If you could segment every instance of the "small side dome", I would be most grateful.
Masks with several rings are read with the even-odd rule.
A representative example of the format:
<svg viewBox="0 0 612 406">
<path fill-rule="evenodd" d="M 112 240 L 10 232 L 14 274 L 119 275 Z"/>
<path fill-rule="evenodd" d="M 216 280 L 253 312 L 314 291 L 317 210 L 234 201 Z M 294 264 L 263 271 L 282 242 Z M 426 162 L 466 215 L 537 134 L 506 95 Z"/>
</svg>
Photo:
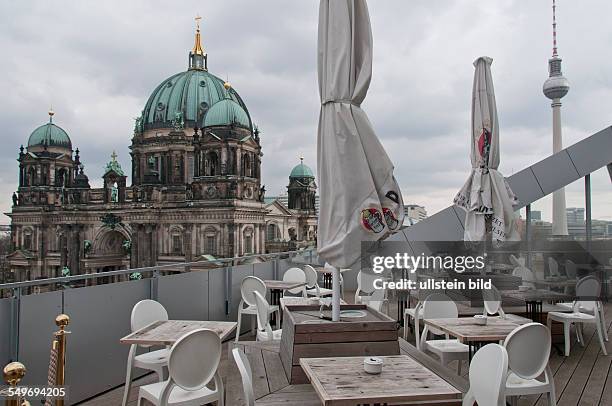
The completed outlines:
<svg viewBox="0 0 612 406">
<path fill-rule="evenodd" d="M 51 110 L 49 113 L 49 122 L 35 129 L 31 134 L 28 140 L 28 148 L 37 146 L 56 147 L 60 147 L 70 149 L 72 149 L 71 141 L 67 133 L 60 127 L 54 124 L 52 120 L 54 114 Z"/>
<path fill-rule="evenodd" d="M 201 127 L 226 126 L 233 124 L 251 130 L 251 123 L 248 115 L 240 105 L 229 98 L 221 100 L 211 106 L 205 116 Z"/>
<path fill-rule="evenodd" d="M 315 178 L 313 172 L 310 167 L 309 167 L 303 163 L 303 158 L 300 158 L 301 160 L 300 164 L 299 164 L 293 168 L 291 172 L 289 177 L 290 179 L 295 178 Z"/>
</svg>

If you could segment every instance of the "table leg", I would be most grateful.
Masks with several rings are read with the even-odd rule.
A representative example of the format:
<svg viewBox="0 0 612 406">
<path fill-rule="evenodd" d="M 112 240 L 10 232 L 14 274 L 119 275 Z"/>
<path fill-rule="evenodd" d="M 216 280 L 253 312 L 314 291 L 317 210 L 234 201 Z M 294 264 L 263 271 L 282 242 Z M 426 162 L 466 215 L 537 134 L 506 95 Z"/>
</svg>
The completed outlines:
<svg viewBox="0 0 612 406">
<path fill-rule="evenodd" d="M 398 310 L 397 313 L 397 320 L 400 325 L 400 326 L 404 327 L 404 315 L 405 311 L 408 306 L 408 296 L 407 292 L 401 290 L 396 292 L 397 296 L 397 306 Z"/>
<path fill-rule="evenodd" d="M 271 305 L 276 305 L 280 307 L 280 299 L 282 291 L 283 290 L 275 289 L 271 289 L 270 291 Z M 276 319 L 276 313 L 272 313 L 271 315 L 270 322 L 271 325 L 276 325 L 278 326 L 279 324 Z"/>
</svg>

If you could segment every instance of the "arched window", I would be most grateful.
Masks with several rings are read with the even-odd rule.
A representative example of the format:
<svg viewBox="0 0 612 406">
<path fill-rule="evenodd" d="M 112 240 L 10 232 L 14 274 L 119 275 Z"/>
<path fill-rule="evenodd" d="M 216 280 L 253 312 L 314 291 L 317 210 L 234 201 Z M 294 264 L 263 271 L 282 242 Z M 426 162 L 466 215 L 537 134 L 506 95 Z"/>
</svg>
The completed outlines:
<svg viewBox="0 0 612 406">
<path fill-rule="evenodd" d="M 242 176 L 246 176 L 250 177 L 251 175 L 251 161 L 248 153 L 245 153 L 242 157 Z"/>
<path fill-rule="evenodd" d="M 219 161 L 217 153 L 215 151 L 211 151 L 206 154 L 206 159 L 205 164 L 206 162 L 205 175 L 208 176 L 215 176 L 219 174 Z"/>
<path fill-rule="evenodd" d="M 245 255 L 254 253 L 253 248 L 253 229 L 249 227 L 244 230 L 243 235 L 243 254 Z"/>
<path fill-rule="evenodd" d="M 278 227 L 275 223 L 271 223 L 267 225 L 266 236 L 266 240 L 269 241 L 274 241 L 278 239 L 279 237 L 279 231 Z"/>
<path fill-rule="evenodd" d="M 28 228 L 24 229 L 23 234 L 22 249 L 30 251 L 33 250 L 33 233 L 32 229 Z"/>
</svg>

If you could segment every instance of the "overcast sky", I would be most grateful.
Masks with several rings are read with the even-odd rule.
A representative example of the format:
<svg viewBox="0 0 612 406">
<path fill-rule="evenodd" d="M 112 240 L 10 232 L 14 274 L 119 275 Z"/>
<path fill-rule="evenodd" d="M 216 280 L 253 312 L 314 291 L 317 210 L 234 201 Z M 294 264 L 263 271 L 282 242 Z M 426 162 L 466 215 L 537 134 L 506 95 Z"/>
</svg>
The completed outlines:
<svg viewBox="0 0 612 406">
<path fill-rule="evenodd" d="M 262 130 L 263 180 L 270 196 L 286 191 L 289 172 L 303 154 L 306 163 L 316 170 L 316 132 L 319 108 L 316 71 L 318 0 L 301 0 L 99 1 L 0 1 L 0 79 L 2 142 L 0 155 L 0 210 L 10 211 L 10 195 L 17 188 L 18 150 L 34 128 L 46 122 L 50 104 L 56 112 L 54 121 L 69 133 L 74 147 L 79 147 L 89 179 L 96 187 L 112 151 L 116 150 L 123 168 L 129 173 L 129 149 L 134 117 L 138 116 L 152 90 L 164 79 L 187 68 L 187 54 L 193 43 L 194 15 L 203 15 L 203 44 L 209 55 L 209 71 L 223 78 L 227 77 L 246 103 L 254 120 Z M 547 76 L 547 61 L 551 54 L 551 0 L 438 1 L 374 0 L 369 2 L 374 38 L 374 68 L 372 85 L 363 106 L 396 167 L 396 174 L 407 203 L 422 204 L 432 214 L 448 206 L 469 175 L 469 130 L 473 59 L 484 54 L 494 58 L 492 69 L 500 120 L 501 170 L 507 176 L 551 154 L 552 146 L 550 101 L 542 95 L 542 85 Z M 558 1 L 559 50 L 571 89 L 563 101 L 564 144 L 568 146 L 612 124 L 612 55 L 609 51 L 612 44 L 612 2 L 605 0 Z M 593 218 L 612 220 L 612 185 L 605 169 L 593 174 Z M 584 207 L 581 180 L 567 189 L 567 206 Z M 550 218 L 550 200 L 546 199 L 534 205 Z"/>
</svg>

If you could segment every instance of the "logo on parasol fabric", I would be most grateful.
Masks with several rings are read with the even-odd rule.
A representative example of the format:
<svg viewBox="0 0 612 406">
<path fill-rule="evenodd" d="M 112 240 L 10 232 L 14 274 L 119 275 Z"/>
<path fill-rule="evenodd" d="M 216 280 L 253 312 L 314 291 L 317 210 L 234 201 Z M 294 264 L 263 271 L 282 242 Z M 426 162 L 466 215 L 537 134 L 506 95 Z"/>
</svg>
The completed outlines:
<svg viewBox="0 0 612 406">
<path fill-rule="evenodd" d="M 360 215 L 361 223 L 366 230 L 376 233 L 380 233 L 384 230 L 383 217 L 379 210 L 375 208 L 371 208 L 362 210 Z"/>
<path fill-rule="evenodd" d="M 483 131 L 478 140 L 478 147 L 480 155 L 483 158 L 487 158 L 490 149 L 491 141 L 491 135 L 490 131 L 483 127 Z"/>
<path fill-rule="evenodd" d="M 387 192 L 385 196 L 394 202 L 394 203 L 399 204 L 399 197 L 398 193 L 392 190 L 391 190 Z"/>
<path fill-rule="evenodd" d="M 394 230 L 399 226 L 399 222 L 396 217 L 394 212 L 389 208 L 383 207 L 383 213 L 385 221 L 389 229 L 393 231 Z"/>
</svg>

